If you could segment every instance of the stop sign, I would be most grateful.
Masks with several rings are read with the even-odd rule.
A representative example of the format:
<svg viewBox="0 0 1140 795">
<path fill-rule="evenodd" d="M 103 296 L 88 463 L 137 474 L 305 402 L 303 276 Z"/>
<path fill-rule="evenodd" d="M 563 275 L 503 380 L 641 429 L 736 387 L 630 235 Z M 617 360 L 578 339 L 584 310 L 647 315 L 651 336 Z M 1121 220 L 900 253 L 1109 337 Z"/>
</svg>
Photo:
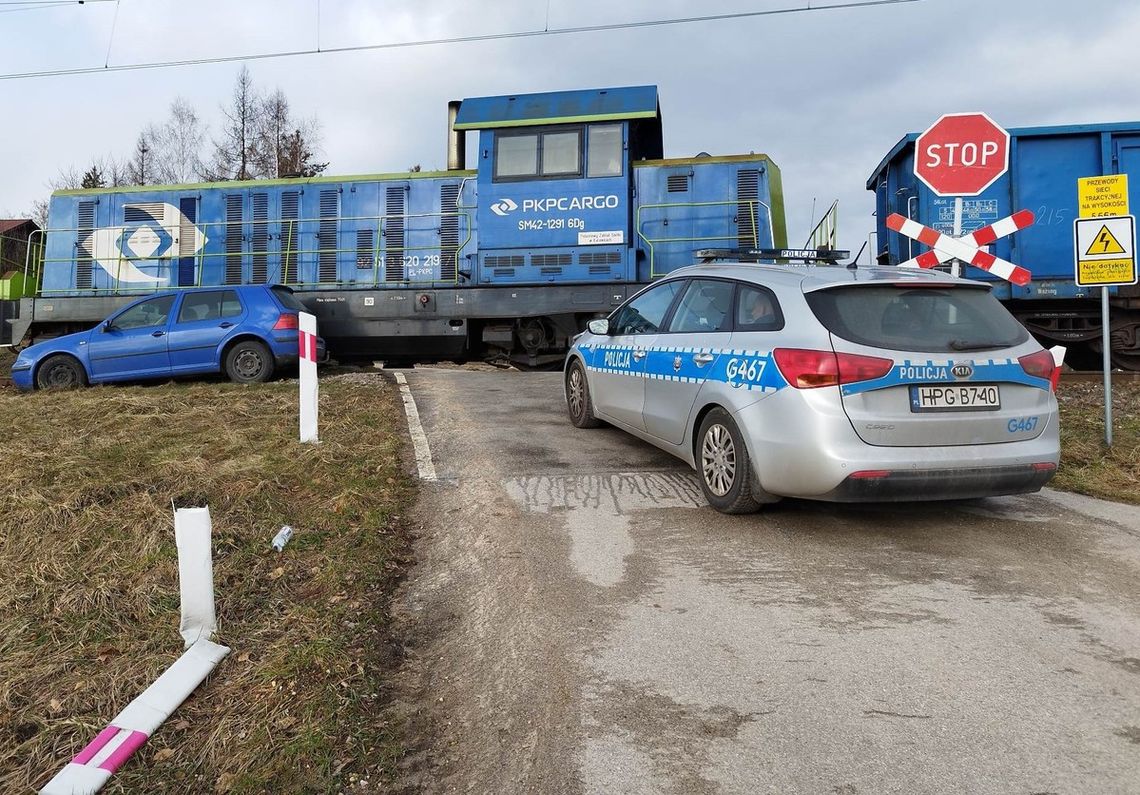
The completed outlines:
<svg viewBox="0 0 1140 795">
<path fill-rule="evenodd" d="M 915 175 L 939 196 L 977 196 L 1007 171 L 1009 159 L 1009 134 L 985 114 L 979 113 L 945 114 L 917 138 L 914 166 Z"/>
</svg>

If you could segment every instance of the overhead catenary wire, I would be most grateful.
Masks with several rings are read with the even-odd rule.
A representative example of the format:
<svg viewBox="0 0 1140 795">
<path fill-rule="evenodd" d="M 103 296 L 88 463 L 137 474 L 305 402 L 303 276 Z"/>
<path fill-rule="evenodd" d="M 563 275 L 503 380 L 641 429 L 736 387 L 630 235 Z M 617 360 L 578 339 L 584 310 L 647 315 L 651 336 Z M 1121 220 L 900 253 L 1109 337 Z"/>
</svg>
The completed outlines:
<svg viewBox="0 0 1140 795">
<path fill-rule="evenodd" d="M 553 36 L 726 21 L 762 17 L 914 3 L 923 0 L 853 0 L 846 2 L 819 5 L 811 3 L 798 7 L 672 18 L 516 31 L 404 41 L 303 49 L 185 59 L 11 73 L 0 73 L 0 80 L 12 80 L 171 68 L 304 56 L 309 55 L 387 50 Z"/>
</svg>

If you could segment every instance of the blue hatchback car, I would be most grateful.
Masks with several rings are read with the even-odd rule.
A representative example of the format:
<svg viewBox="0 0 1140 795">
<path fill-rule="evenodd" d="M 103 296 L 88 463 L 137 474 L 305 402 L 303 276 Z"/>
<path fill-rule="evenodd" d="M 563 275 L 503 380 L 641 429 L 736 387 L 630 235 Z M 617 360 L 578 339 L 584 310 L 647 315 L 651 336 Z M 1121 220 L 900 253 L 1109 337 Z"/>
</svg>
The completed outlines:
<svg viewBox="0 0 1140 795">
<path fill-rule="evenodd" d="M 149 296 L 125 306 L 93 329 L 34 344 L 20 352 L 12 370 L 12 381 L 19 389 L 79 387 L 88 384 L 167 378 L 178 376 L 223 372 L 233 381 L 244 384 L 267 381 L 277 370 L 295 365 L 298 360 L 298 313 L 306 310 L 290 288 L 280 285 L 244 285 L 213 289 L 182 290 Z M 324 343 L 318 339 L 318 357 L 324 359 Z"/>
</svg>

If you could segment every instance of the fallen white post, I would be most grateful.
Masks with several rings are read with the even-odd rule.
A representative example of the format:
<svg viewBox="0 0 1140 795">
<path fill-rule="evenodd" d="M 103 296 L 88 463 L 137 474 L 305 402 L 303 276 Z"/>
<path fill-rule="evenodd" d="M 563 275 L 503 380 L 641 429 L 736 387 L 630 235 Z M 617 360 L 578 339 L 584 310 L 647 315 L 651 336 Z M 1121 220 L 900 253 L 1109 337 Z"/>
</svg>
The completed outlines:
<svg viewBox="0 0 1140 795">
<path fill-rule="evenodd" d="M 209 639 L 216 627 L 212 580 L 211 525 L 208 507 L 175 510 L 175 532 L 178 551 L 182 615 L 179 627 L 187 648 L 180 658 L 131 703 L 40 791 L 40 795 L 92 795 L 100 790 L 107 781 L 177 708 L 229 652 L 229 648 L 213 643 Z"/>
<path fill-rule="evenodd" d="M 318 405 L 319 393 L 317 373 L 317 326 L 315 316 L 301 311 L 299 315 L 299 391 L 300 413 L 300 443 L 318 443 Z"/>
</svg>

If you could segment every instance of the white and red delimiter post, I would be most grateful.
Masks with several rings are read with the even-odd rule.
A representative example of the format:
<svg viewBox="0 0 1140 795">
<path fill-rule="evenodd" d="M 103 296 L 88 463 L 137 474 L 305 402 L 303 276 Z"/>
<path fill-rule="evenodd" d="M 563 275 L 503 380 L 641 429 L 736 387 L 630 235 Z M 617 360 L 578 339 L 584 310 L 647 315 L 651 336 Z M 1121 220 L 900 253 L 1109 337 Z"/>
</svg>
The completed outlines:
<svg viewBox="0 0 1140 795">
<path fill-rule="evenodd" d="M 318 443 L 318 403 L 319 393 L 317 373 L 317 327 L 315 315 L 302 312 L 299 316 L 299 391 L 300 413 L 300 443 Z"/>
</svg>

